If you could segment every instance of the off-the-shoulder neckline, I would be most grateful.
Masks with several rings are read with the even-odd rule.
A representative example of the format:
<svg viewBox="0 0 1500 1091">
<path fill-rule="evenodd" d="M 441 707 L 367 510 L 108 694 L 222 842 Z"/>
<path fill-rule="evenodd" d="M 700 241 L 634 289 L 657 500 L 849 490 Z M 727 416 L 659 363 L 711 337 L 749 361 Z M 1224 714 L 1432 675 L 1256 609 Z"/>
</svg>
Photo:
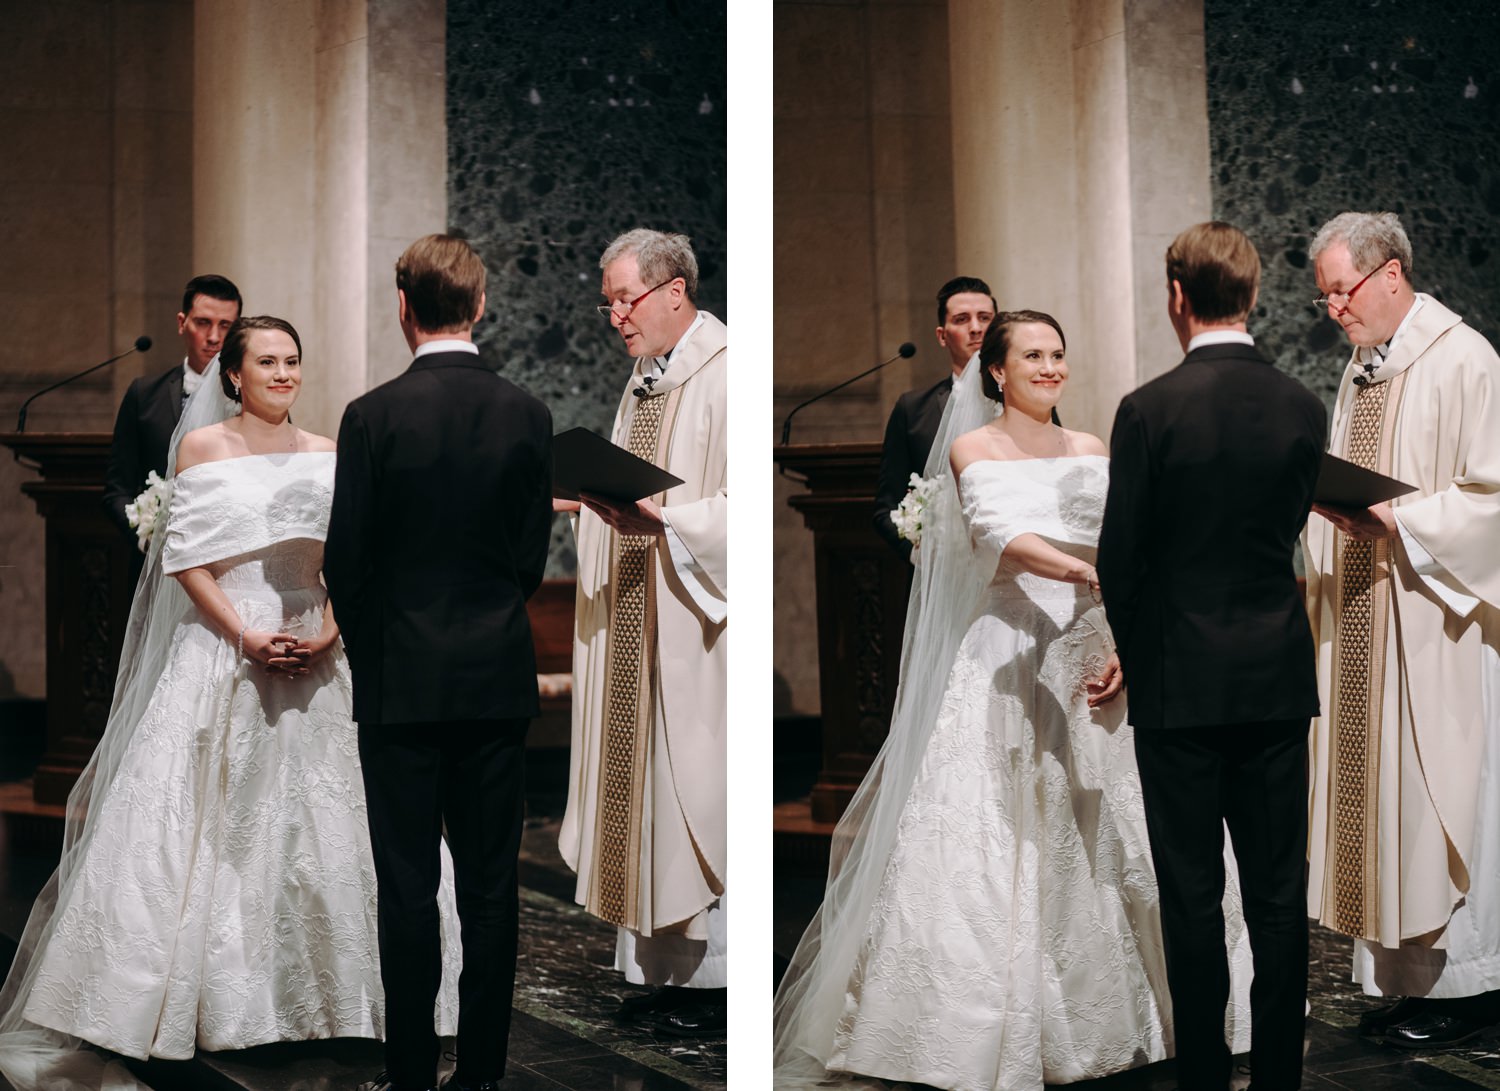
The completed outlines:
<svg viewBox="0 0 1500 1091">
<path fill-rule="evenodd" d="M 179 472 L 174 476 L 179 477 L 204 467 L 208 467 L 252 459 L 279 459 L 283 460 L 303 456 L 335 456 L 337 451 L 292 451 L 294 452 L 252 453 L 209 460 L 195 464 Z"/>
<path fill-rule="evenodd" d="M 1035 463 L 1054 463 L 1070 461 L 1095 460 L 1108 462 L 1108 456 L 1097 454 L 1080 454 L 1076 455 L 1044 456 L 1017 459 L 1007 459 L 985 458 L 976 459 L 967 464 L 959 474 L 960 481 L 973 467 L 983 464 L 1002 465 L 1023 465 Z"/>
</svg>

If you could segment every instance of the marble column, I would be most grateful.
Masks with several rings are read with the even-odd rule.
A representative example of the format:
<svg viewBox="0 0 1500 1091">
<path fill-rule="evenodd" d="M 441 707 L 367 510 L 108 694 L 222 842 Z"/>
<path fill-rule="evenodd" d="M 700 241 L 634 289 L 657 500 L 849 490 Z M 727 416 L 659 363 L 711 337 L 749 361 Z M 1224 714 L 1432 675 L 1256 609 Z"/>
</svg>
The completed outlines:
<svg viewBox="0 0 1500 1091">
<path fill-rule="evenodd" d="M 0 181 L 0 324 L 7 333 L 0 357 L 0 432 L 14 428 L 19 407 L 30 394 L 125 349 L 142 333 L 155 340 L 155 347 L 39 399 L 29 410 L 28 432 L 108 432 L 124 388 L 137 376 L 163 370 L 182 355 L 174 321 L 183 284 L 191 274 L 193 25 L 191 0 L 56 0 L 47 4 L 6 4 L 6 33 L 0 41 L 0 145 L 7 151 Z M 37 472 L 7 456 L 0 459 L 0 646 L 0 725 L 8 699 L 42 699 L 46 690 L 43 520 L 21 487 L 37 482 Z"/>
<path fill-rule="evenodd" d="M 1054 314 L 1067 332 L 1072 381 L 1063 411 L 1068 425 L 1106 436 L 1122 394 L 1178 362 L 1180 352 L 1165 316 L 1163 254 L 1176 232 L 1211 215 L 1202 0 L 1088 0 L 1043 4 L 1022 0 L 951 0 L 949 7 L 955 212 L 958 266 L 986 271 L 1002 308 L 1033 308 Z"/>
<path fill-rule="evenodd" d="M 800 412 L 793 424 L 792 443 L 878 441 L 897 396 L 909 389 L 938 381 L 950 365 L 933 335 L 936 290 L 955 274 L 986 274 L 954 263 L 946 8 L 943 0 L 863 0 L 832 4 L 816 0 L 781 0 L 775 5 L 774 121 L 774 438 L 785 415 L 800 402 L 894 354 L 903 341 L 915 342 L 918 353 Z M 820 710 L 812 538 L 788 501 L 805 487 L 779 475 L 774 487 L 775 585 L 774 656 L 777 715 L 814 714 Z"/>
<path fill-rule="evenodd" d="M 394 260 L 412 239 L 446 227 L 445 6 L 442 0 L 290 0 L 247 6 L 227 0 L 197 0 L 196 9 L 194 264 L 199 271 L 220 271 L 240 284 L 248 311 L 286 317 L 302 334 L 305 377 L 297 418 L 302 426 L 332 435 L 348 400 L 400 372 L 410 358 L 395 319 Z"/>
</svg>

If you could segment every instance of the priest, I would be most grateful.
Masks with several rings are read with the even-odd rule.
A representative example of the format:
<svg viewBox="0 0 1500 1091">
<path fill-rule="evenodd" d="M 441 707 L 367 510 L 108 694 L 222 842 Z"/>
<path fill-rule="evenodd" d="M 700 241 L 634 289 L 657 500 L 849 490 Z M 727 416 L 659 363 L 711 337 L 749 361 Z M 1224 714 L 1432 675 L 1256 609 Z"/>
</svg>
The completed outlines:
<svg viewBox="0 0 1500 1091">
<path fill-rule="evenodd" d="M 1412 250 L 1395 214 L 1346 212 L 1322 226 L 1311 247 L 1321 304 L 1355 347 L 1337 395 L 1329 444 L 1333 454 L 1415 486 L 1416 491 L 1366 509 L 1316 508 L 1305 537 L 1309 611 L 1317 647 L 1322 716 L 1313 722 L 1309 904 L 1312 916 L 1355 939 L 1354 976 L 1366 993 L 1389 999 L 1361 1020 L 1361 1033 L 1401 1048 L 1444 1048 L 1474 1037 L 1500 1017 L 1500 630 L 1500 367 L 1493 347 L 1452 310 L 1411 286 Z"/>
<path fill-rule="evenodd" d="M 601 257 L 603 304 L 599 308 L 635 360 L 613 424 L 612 441 L 682 479 L 682 484 L 633 504 L 585 494 L 576 522 L 578 564 L 569 796 L 559 841 L 563 858 L 578 874 L 576 898 L 588 911 L 619 927 L 616 964 L 629 982 L 657 988 L 625 999 L 617 1015 L 621 1020 L 649 1019 L 666 1034 L 715 1036 L 724 1030 L 727 971 L 725 919 L 726 836 L 727 516 L 727 327 L 697 306 L 698 264 L 686 236 L 641 228 L 615 238 Z"/>
</svg>

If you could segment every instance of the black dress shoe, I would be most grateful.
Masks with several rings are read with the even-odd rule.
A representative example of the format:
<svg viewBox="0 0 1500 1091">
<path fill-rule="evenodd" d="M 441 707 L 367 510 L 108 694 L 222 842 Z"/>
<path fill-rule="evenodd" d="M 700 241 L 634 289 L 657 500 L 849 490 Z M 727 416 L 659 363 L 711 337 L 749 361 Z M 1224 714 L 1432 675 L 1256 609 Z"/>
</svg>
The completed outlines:
<svg viewBox="0 0 1500 1091">
<path fill-rule="evenodd" d="M 654 1019 L 652 1024 L 657 1031 L 670 1036 L 692 1038 L 721 1037 L 727 1032 L 727 1005 L 723 1003 L 693 1003 L 685 1004 Z"/>
<path fill-rule="evenodd" d="M 1363 1012 L 1359 1017 L 1358 1034 L 1362 1037 L 1380 1038 L 1392 1026 L 1412 1018 L 1421 1012 L 1426 1005 L 1422 997 L 1399 997 L 1394 1002 Z"/>
<path fill-rule="evenodd" d="M 381 1071 L 373 1080 L 367 1081 L 358 1085 L 357 1091 L 405 1091 L 393 1082 L 385 1071 Z M 423 1091 L 438 1091 L 437 1087 L 420 1090 Z"/>
<path fill-rule="evenodd" d="M 474 1083 L 461 1083 L 455 1074 L 450 1076 L 447 1080 L 440 1084 L 438 1091 L 501 1091 L 499 1080 L 485 1081 Z"/>
<path fill-rule="evenodd" d="M 1428 1009 L 1421 1011 L 1409 1018 L 1386 1028 L 1383 1037 L 1384 1044 L 1398 1048 L 1419 1050 L 1451 1048 L 1462 1044 L 1488 1031 L 1494 1024 L 1472 1021 L 1444 1011 Z"/>
<path fill-rule="evenodd" d="M 635 1022 L 649 1016 L 670 1012 L 690 1002 L 695 990 L 679 986 L 662 986 L 648 993 L 629 997 L 621 1001 L 614 1014 L 615 1021 L 627 1023 Z"/>
</svg>

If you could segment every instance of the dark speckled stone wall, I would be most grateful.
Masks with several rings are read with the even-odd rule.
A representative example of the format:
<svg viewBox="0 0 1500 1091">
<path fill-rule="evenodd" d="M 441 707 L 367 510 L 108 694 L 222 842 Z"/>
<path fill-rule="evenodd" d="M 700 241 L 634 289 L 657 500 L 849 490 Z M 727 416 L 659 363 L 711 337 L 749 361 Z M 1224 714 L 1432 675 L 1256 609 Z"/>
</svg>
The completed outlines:
<svg viewBox="0 0 1500 1091">
<path fill-rule="evenodd" d="M 1413 245 L 1413 285 L 1441 300 L 1495 342 L 1500 335 L 1500 6 L 1494 0 L 1309 2 L 1283 4 L 1204 0 L 1214 214 L 1247 230 L 1261 253 L 1264 266 L 1261 301 L 1250 328 L 1269 357 L 1331 402 L 1349 350 L 1337 324 L 1321 317 L 1310 301 L 1318 294 L 1306 250 L 1320 225 L 1343 210 L 1389 210 L 1399 214 Z"/>
<path fill-rule="evenodd" d="M 631 365 L 617 335 L 593 308 L 600 302 L 598 257 L 614 235 L 639 225 L 679 231 L 691 236 L 700 266 L 699 306 L 726 320 L 726 20 L 724 4 L 685 4 L 671 0 L 625 5 L 594 0 L 524 3 L 517 0 L 447 0 L 449 227 L 467 236 L 485 258 L 489 275 L 487 319 L 476 328 L 476 341 L 496 369 L 549 404 L 558 432 L 581 424 L 606 434 Z M 576 567 L 570 536 L 558 519 L 548 575 L 571 575 Z"/>
</svg>

